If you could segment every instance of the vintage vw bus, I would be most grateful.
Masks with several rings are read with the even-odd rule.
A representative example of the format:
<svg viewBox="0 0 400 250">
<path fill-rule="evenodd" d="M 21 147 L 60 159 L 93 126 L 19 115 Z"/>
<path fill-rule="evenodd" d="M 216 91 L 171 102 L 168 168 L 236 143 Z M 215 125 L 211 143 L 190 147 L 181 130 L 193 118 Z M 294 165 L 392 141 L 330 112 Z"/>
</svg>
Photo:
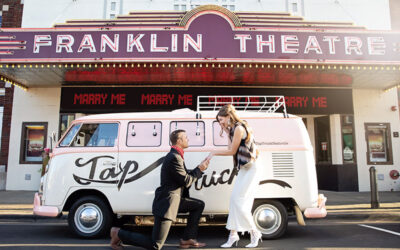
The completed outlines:
<svg viewBox="0 0 400 250">
<path fill-rule="evenodd" d="M 233 103 L 239 111 L 240 117 L 247 121 L 253 129 L 255 137 L 260 152 L 258 163 L 263 168 L 253 208 L 254 221 L 266 239 L 280 237 L 286 230 L 288 222 L 288 215 L 296 214 L 299 223 L 304 224 L 302 211 L 308 217 L 323 217 L 327 214 L 324 205 L 324 197 L 318 195 L 317 183 L 313 151 L 307 131 L 300 117 L 286 114 L 283 97 L 249 97 L 238 96 L 234 97 L 198 97 L 198 111 L 185 109 L 168 112 L 128 113 L 92 115 L 76 119 L 65 134 L 52 150 L 51 157 L 41 184 L 39 192 L 35 194 L 34 211 L 36 215 L 55 217 L 68 210 L 68 222 L 71 229 L 80 237 L 94 237 L 102 235 L 107 232 L 116 218 L 127 215 L 136 216 L 136 220 L 142 216 L 151 216 L 151 210 L 154 193 L 160 182 L 160 170 L 164 157 L 170 149 L 169 135 L 171 131 L 178 129 L 186 129 L 189 140 L 189 148 L 185 150 L 185 159 L 188 169 L 193 168 L 203 160 L 211 150 L 222 149 L 227 146 L 227 138 L 225 134 L 221 137 L 220 126 L 215 119 L 218 107 L 226 103 Z M 201 199 L 205 202 L 204 218 L 208 221 L 228 214 L 230 193 L 236 176 L 231 156 L 219 156 L 213 158 L 203 176 L 191 187 L 191 196 Z M 273 112 L 281 109 L 282 113 Z"/>
</svg>

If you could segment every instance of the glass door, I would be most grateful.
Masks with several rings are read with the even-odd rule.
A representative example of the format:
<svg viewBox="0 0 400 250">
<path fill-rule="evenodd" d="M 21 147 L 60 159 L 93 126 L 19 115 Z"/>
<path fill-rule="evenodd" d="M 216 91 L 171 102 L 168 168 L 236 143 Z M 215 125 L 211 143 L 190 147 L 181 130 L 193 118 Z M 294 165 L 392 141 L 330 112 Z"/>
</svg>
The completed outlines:
<svg viewBox="0 0 400 250">
<path fill-rule="evenodd" d="M 314 120 L 315 130 L 315 139 L 316 145 L 315 143 L 316 161 L 318 163 L 331 163 L 331 153 L 330 132 L 330 123 L 329 116 L 324 116 L 320 117 L 316 117 Z"/>
</svg>

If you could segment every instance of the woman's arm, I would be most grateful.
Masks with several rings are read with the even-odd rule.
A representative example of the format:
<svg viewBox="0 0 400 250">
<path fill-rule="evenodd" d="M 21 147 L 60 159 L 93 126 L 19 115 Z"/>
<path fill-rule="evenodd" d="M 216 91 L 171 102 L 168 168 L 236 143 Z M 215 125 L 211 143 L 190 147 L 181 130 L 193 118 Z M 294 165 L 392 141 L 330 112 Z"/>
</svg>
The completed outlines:
<svg viewBox="0 0 400 250">
<path fill-rule="evenodd" d="M 227 155 L 235 155 L 239 147 L 241 139 L 242 138 L 245 131 L 243 127 L 241 126 L 237 126 L 235 129 L 232 141 L 228 146 L 228 150 L 225 150 L 213 151 L 209 154 L 208 158 L 212 159 L 211 158 L 216 155 L 226 156 Z"/>
</svg>

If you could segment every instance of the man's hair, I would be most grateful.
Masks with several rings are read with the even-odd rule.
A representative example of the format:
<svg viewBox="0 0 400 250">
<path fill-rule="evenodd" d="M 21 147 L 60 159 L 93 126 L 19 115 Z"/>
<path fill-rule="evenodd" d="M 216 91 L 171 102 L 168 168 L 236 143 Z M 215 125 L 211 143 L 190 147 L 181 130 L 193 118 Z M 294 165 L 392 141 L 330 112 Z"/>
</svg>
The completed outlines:
<svg viewBox="0 0 400 250">
<path fill-rule="evenodd" d="M 187 132 L 185 130 L 179 129 L 177 130 L 176 130 L 172 132 L 171 131 L 170 137 L 170 141 L 172 145 L 176 145 L 177 141 L 179 138 L 179 134 L 183 132 Z"/>
</svg>

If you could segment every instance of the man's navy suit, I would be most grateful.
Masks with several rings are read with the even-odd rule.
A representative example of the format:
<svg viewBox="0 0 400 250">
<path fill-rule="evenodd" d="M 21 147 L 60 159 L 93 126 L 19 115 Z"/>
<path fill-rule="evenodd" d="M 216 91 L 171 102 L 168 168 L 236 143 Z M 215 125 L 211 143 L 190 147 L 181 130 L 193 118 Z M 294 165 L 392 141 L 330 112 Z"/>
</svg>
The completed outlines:
<svg viewBox="0 0 400 250">
<path fill-rule="evenodd" d="M 165 158 L 161 170 L 161 180 L 160 185 L 155 192 L 155 197 L 153 201 L 152 211 L 155 219 L 151 238 L 140 234 L 122 230 L 117 234 L 124 244 L 139 246 L 149 249 L 161 249 L 168 235 L 171 224 L 175 221 L 178 213 L 185 213 L 189 212 L 189 216 L 187 220 L 187 225 L 184 231 L 183 240 L 193 239 L 197 238 L 198 223 L 204 208 L 204 202 L 198 199 L 190 198 L 189 193 L 189 189 L 193 183 L 203 175 L 202 171 L 197 167 L 192 170 L 187 170 L 182 156 L 172 147 L 170 151 Z"/>
</svg>

